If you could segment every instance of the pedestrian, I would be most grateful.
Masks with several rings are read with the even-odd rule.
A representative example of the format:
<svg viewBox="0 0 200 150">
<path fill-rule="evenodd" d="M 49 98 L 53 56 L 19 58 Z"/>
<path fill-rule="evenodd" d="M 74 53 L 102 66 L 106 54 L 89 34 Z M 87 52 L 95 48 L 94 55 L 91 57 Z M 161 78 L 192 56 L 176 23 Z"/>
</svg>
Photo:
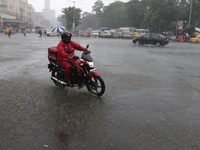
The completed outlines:
<svg viewBox="0 0 200 150">
<path fill-rule="evenodd" d="M 186 33 L 186 41 L 189 41 L 190 37 L 188 33 Z"/>
<path fill-rule="evenodd" d="M 11 30 L 9 29 L 8 36 L 10 39 L 11 34 Z"/>
<path fill-rule="evenodd" d="M 39 38 L 40 36 L 42 39 L 42 32 L 43 31 L 39 30 L 39 34 L 41 34 L 37 37 Z"/>
<path fill-rule="evenodd" d="M 25 28 L 23 32 L 24 36 L 26 36 L 26 32 Z"/>
<path fill-rule="evenodd" d="M 47 33 L 45 29 L 44 32 L 43 37 L 46 37 L 47 35 Z"/>
</svg>

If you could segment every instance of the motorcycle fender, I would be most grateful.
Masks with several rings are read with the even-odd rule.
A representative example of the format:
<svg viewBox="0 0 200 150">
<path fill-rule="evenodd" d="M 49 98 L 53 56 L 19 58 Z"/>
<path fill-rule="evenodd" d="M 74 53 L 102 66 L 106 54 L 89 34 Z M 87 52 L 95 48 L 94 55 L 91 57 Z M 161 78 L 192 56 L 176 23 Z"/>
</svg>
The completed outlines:
<svg viewBox="0 0 200 150">
<path fill-rule="evenodd" d="M 90 79 L 94 76 L 99 76 L 101 75 L 95 72 L 92 72 L 88 74 Z"/>
</svg>

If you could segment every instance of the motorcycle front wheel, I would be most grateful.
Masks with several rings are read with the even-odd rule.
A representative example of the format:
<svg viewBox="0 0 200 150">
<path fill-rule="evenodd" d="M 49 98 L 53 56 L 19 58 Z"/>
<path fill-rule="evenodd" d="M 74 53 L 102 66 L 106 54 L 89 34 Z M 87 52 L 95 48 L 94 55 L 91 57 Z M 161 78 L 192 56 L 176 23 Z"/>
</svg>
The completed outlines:
<svg viewBox="0 0 200 150">
<path fill-rule="evenodd" d="M 89 79 L 86 85 L 87 88 L 89 92 L 93 94 L 98 96 L 102 96 L 104 94 L 105 90 L 105 84 L 103 80 L 100 76 L 93 76 L 90 81 Z"/>
</svg>

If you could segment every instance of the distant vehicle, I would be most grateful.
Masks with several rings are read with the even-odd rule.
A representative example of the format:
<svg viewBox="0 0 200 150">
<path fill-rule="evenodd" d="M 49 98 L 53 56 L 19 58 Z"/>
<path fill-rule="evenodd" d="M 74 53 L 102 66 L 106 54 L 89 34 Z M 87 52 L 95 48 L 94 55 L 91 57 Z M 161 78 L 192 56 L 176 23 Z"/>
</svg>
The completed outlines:
<svg viewBox="0 0 200 150">
<path fill-rule="evenodd" d="M 38 33 L 40 29 L 45 29 L 45 27 L 40 26 L 36 26 L 34 27 L 35 29 L 35 33 Z"/>
<path fill-rule="evenodd" d="M 98 37 L 99 35 L 99 31 L 92 31 L 92 33 L 91 33 L 93 37 Z"/>
<path fill-rule="evenodd" d="M 30 29 L 28 28 L 26 28 L 25 31 L 26 33 L 30 33 Z"/>
<path fill-rule="evenodd" d="M 169 43 L 169 40 L 164 36 L 160 34 L 154 33 L 150 33 L 152 34 L 147 34 L 140 37 L 137 37 L 133 39 L 133 43 L 135 43 L 137 45 L 142 44 L 140 45 L 147 44 L 151 44 L 155 45 L 159 47 L 159 46 L 163 46 Z"/>
<path fill-rule="evenodd" d="M 120 35 L 121 33 L 120 38 L 124 38 L 128 39 L 132 37 L 130 35 L 130 31 L 129 27 L 121 27 L 120 29 L 119 27 Z"/>
<path fill-rule="evenodd" d="M 129 32 L 123 32 L 122 38 L 123 37 L 125 39 L 131 39 L 131 33 Z"/>
<path fill-rule="evenodd" d="M 84 37 L 84 31 L 79 31 L 79 35 L 80 37 Z"/>
<path fill-rule="evenodd" d="M 190 40 L 189 41 L 193 43 L 200 43 L 200 34 L 195 37 L 194 38 L 190 38 Z"/>
<path fill-rule="evenodd" d="M 90 37 L 90 35 L 91 37 L 90 32 L 87 32 L 85 33 L 86 37 Z"/>
<path fill-rule="evenodd" d="M 144 35 L 149 33 L 149 30 L 147 29 L 136 29 L 135 32 L 137 32 L 141 35 Z"/>
<path fill-rule="evenodd" d="M 48 32 L 47 35 L 49 37 L 55 36 L 59 36 L 61 34 L 57 32 Z"/>
<path fill-rule="evenodd" d="M 120 27 L 119 29 L 125 32 L 131 32 L 131 33 L 135 32 L 136 28 L 134 27 Z"/>
<path fill-rule="evenodd" d="M 120 38 L 120 36 L 118 32 L 112 32 L 111 34 L 111 38 Z"/>
<path fill-rule="evenodd" d="M 105 27 L 103 29 L 102 27 L 99 33 L 99 37 L 103 37 L 103 38 L 107 37 L 111 37 L 111 28 Z"/>
<path fill-rule="evenodd" d="M 103 36 L 105 38 L 110 38 L 111 36 L 111 31 L 104 31 Z"/>
<path fill-rule="evenodd" d="M 9 30 L 11 30 L 11 34 L 14 34 L 14 30 L 11 28 L 6 28 L 4 32 L 6 34 L 10 33 L 9 32 Z"/>
<path fill-rule="evenodd" d="M 33 33 L 35 33 L 35 28 L 34 28 L 30 31 Z"/>
<path fill-rule="evenodd" d="M 141 36 L 138 32 L 134 32 L 131 34 L 131 38 L 141 37 Z"/>
</svg>

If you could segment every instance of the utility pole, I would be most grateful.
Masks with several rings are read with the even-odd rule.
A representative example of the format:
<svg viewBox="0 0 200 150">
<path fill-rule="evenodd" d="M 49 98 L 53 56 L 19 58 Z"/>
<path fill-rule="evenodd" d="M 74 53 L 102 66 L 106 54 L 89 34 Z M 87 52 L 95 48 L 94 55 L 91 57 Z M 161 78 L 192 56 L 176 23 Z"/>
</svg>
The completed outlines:
<svg viewBox="0 0 200 150">
<path fill-rule="evenodd" d="M 73 24 L 72 27 L 74 31 L 75 28 L 75 2 L 81 1 L 83 0 L 76 0 L 78 1 L 72 0 L 66 0 L 69 1 L 73 1 L 74 8 L 73 13 Z"/>
<path fill-rule="evenodd" d="M 190 0 L 190 11 L 189 20 L 189 24 L 188 24 L 190 27 L 191 23 L 191 18 L 192 8 L 193 0 Z"/>
</svg>

